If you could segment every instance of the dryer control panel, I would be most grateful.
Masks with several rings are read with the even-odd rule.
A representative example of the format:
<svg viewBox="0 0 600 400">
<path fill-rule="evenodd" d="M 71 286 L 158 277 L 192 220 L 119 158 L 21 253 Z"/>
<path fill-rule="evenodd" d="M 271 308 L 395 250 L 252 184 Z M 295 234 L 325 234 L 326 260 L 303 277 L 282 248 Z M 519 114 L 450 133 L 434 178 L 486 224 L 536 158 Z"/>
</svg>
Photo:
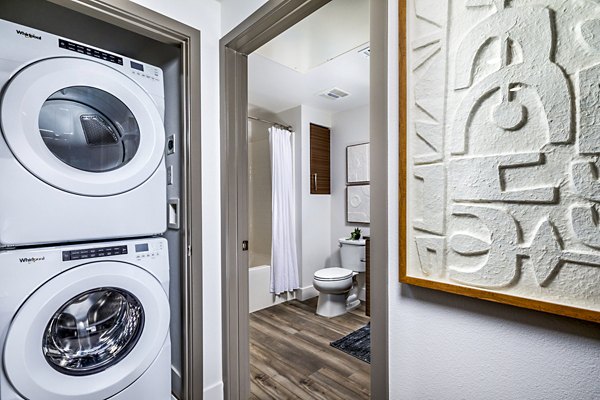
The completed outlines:
<svg viewBox="0 0 600 400">
<path fill-rule="evenodd" d="M 126 254 L 128 254 L 128 249 L 126 245 L 116 246 L 94 248 L 73 250 L 69 251 L 62 251 L 62 257 L 63 261 L 69 261 L 85 259 L 103 257 Z"/>
<path fill-rule="evenodd" d="M 59 39 L 59 47 L 65 49 L 73 51 L 82 54 L 97 58 L 120 65 L 123 65 L 123 58 L 112 54 L 83 45 L 73 42 L 62 39 Z"/>
</svg>

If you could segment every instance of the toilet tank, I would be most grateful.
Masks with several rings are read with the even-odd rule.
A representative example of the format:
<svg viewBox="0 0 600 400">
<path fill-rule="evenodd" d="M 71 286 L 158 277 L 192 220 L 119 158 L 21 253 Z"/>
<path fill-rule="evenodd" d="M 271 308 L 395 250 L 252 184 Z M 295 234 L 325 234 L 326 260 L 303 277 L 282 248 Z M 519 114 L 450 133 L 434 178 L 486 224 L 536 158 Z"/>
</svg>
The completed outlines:
<svg viewBox="0 0 600 400">
<path fill-rule="evenodd" d="M 366 264 L 366 255 L 365 250 L 366 240 L 362 239 L 358 240 L 352 240 L 341 238 L 339 240 L 341 259 L 341 267 L 347 269 L 357 272 L 364 272 Z"/>
</svg>

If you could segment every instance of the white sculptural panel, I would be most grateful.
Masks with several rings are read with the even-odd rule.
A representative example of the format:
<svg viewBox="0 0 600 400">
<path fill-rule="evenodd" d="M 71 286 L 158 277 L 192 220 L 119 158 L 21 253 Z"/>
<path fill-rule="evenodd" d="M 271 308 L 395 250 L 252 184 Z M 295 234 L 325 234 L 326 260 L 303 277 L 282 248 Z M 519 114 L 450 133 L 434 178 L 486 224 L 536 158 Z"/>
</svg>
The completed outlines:
<svg viewBox="0 0 600 400">
<path fill-rule="evenodd" d="M 367 224 L 370 223 L 370 185 L 347 186 L 347 222 L 354 223 L 363 223 Z"/>
<path fill-rule="evenodd" d="M 407 233 L 406 276 L 566 306 L 600 313 L 600 1 L 586 0 L 566 3 L 561 0 L 410 0 L 407 4 L 407 36 L 406 179 Z"/>
</svg>

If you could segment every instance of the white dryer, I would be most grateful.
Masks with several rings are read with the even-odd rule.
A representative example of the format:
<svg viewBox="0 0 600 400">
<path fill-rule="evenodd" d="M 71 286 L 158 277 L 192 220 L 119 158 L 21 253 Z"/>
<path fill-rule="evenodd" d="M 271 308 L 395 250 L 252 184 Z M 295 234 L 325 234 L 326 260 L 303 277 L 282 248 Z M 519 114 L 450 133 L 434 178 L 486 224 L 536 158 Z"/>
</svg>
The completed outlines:
<svg viewBox="0 0 600 400">
<path fill-rule="evenodd" d="M 0 20 L 0 129 L 0 247 L 154 235 L 166 231 L 166 185 L 163 75 L 161 69 L 126 57 L 30 28 Z"/>
<path fill-rule="evenodd" d="M 167 243 L 165 239 L 154 238 L 72 246 L 13 250 L 0 253 L 0 357 L 2 365 L 0 369 L 0 399 L 5 400 L 137 400 L 142 399 L 169 400 L 171 391 L 171 367 L 169 325 L 170 316 L 168 295 L 169 281 Z"/>
</svg>

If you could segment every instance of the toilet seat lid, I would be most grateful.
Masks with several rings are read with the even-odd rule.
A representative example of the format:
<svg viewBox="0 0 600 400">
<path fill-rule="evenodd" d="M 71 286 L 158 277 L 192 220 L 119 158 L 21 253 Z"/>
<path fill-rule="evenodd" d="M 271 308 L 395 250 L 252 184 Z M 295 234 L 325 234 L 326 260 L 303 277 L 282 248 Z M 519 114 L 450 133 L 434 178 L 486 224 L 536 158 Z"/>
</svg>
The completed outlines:
<svg viewBox="0 0 600 400">
<path fill-rule="evenodd" d="M 330 268 L 326 268 L 316 271 L 314 275 L 314 279 L 325 281 L 334 281 L 347 279 L 352 277 L 353 271 L 347 269 L 336 267 L 332 267 Z"/>
</svg>

